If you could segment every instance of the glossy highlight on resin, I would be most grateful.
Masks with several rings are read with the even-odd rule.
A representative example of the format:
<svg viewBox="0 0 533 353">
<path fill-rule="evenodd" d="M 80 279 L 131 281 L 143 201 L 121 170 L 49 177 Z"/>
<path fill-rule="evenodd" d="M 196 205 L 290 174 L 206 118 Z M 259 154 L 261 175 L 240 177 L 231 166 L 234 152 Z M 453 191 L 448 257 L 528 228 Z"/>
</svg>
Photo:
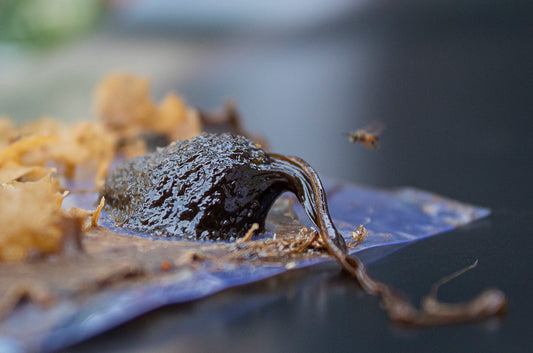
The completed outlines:
<svg viewBox="0 0 533 353">
<path fill-rule="evenodd" d="M 263 229 L 266 216 L 272 204 L 282 192 L 291 191 L 297 195 L 309 216 L 319 228 L 330 227 L 330 231 L 324 230 L 344 246 L 344 241 L 331 222 L 325 201 L 322 186 L 317 178 L 310 177 L 291 157 L 269 154 L 244 137 L 230 134 L 206 134 L 184 141 L 178 141 L 147 155 L 135 158 L 119 166 L 109 177 L 100 195 L 106 197 L 107 211 L 120 227 L 159 235 L 201 240 L 231 240 L 244 235 L 255 222 Z M 320 218 L 327 218 L 328 222 L 321 224 Z"/>
</svg>

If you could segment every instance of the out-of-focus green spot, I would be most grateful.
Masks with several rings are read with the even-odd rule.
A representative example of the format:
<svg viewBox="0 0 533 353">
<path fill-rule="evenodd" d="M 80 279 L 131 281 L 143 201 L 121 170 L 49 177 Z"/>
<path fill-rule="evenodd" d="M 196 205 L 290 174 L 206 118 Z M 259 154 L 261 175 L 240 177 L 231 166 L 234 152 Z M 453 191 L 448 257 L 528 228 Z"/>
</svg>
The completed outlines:
<svg viewBox="0 0 533 353">
<path fill-rule="evenodd" d="M 103 13 L 104 2 L 97 0 L 0 0 L 0 41 L 24 43 L 39 46 L 46 46 L 56 44 L 68 40 L 85 32 L 94 26 Z"/>
</svg>

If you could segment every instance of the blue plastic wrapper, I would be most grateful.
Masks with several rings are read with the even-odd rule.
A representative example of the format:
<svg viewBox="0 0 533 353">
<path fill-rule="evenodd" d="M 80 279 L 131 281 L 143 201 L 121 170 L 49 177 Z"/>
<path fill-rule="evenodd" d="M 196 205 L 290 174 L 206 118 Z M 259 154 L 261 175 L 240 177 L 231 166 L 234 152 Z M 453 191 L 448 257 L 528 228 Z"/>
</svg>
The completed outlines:
<svg viewBox="0 0 533 353">
<path fill-rule="evenodd" d="M 53 351 L 87 339 L 161 306 L 186 302 L 199 299 L 228 288 L 261 280 L 284 272 L 291 268 L 300 268 L 327 261 L 327 258 L 319 257 L 295 263 L 290 266 L 261 266 L 243 265 L 226 270 L 208 271 L 202 268 L 185 272 L 181 271 L 159 283 L 118 289 L 105 289 L 82 300 L 65 298 L 47 309 L 28 303 L 20 306 L 0 324 L 0 352 Z M 351 254 L 359 253 L 367 264 L 411 242 L 444 232 L 488 215 L 490 210 L 455 201 L 424 191 L 408 188 L 389 190 L 373 189 L 345 183 L 329 182 L 326 186 L 330 212 L 339 230 L 348 241 L 351 237 L 351 232 L 362 223 L 369 232 L 367 239 L 357 247 L 350 250 Z M 73 198 L 67 206 L 75 205 L 81 207 L 92 208 L 97 195 L 90 195 L 84 198 Z M 310 225 L 302 210 L 295 207 L 302 224 Z M 373 251 L 371 256 L 365 256 L 364 250 L 383 246 L 384 252 Z M 100 224 L 113 228 L 111 220 L 105 219 Z"/>
</svg>

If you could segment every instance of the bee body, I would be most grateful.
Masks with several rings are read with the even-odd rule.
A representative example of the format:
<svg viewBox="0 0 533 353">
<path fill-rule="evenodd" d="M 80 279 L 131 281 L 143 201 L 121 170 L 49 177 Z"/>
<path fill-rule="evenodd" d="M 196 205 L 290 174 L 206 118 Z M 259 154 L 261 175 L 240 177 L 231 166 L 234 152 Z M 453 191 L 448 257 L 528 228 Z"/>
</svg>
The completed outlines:
<svg viewBox="0 0 533 353">
<path fill-rule="evenodd" d="M 365 129 L 360 129 L 348 134 L 349 141 L 352 143 L 362 143 L 366 148 L 371 149 L 376 149 L 380 146 L 378 144 L 379 138 L 377 133 L 372 133 Z"/>
</svg>

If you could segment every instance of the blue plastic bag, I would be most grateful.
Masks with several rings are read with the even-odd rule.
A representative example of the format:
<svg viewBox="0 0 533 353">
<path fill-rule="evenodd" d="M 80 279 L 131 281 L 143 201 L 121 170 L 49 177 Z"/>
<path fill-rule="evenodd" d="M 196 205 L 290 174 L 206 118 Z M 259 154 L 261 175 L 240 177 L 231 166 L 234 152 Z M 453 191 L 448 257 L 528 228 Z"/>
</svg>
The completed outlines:
<svg viewBox="0 0 533 353">
<path fill-rule="evenodd" d="M 196 300 L 228 288 L 253 282 L 279 274 L 288 270 L 287 266 L 255 266 L 244 264 L 236 268 L 208 272 L 204 269 L 177 273 L 161 283 L 122 289 L 105 289 L 83 300 L 65 299 L 50 308 L 42 308 L 30 303 L 20 306 L 0 324 L 0 352 L 53 351 L 87 339 L 161 306 Z M 367 239 L 349 253 L 354 254 L 370 248 L 388 246 L 383 253 L 373 252 L 373 257 L 363 257 L 368 264 L 408 243 L 450 230 L 456 227 L 486 216 L 490 213 L 488 209 L 464 204 L 424 191 L 407 188 L 392 190 L 373 189 L 352 184 L 330 182 L 326 184 L 330 212 L 339 230 L 348 241 L 351 237 L 351 232 L 362 223 L 369 232 Z M 65 203 L 66 207 L 74 206 L 92 208 L 97 196 L 94 194 L 72 198 Z M 327 258 L 315 258 L 291 264 L 290 268 L 300 268 L 323 262 Z M 301 223 L 305 225 L 309 222 L 301 209 L 295 207 Z M 105 218 L 100 224 L 118 230 L 109 219 Z"/>
</svg>

